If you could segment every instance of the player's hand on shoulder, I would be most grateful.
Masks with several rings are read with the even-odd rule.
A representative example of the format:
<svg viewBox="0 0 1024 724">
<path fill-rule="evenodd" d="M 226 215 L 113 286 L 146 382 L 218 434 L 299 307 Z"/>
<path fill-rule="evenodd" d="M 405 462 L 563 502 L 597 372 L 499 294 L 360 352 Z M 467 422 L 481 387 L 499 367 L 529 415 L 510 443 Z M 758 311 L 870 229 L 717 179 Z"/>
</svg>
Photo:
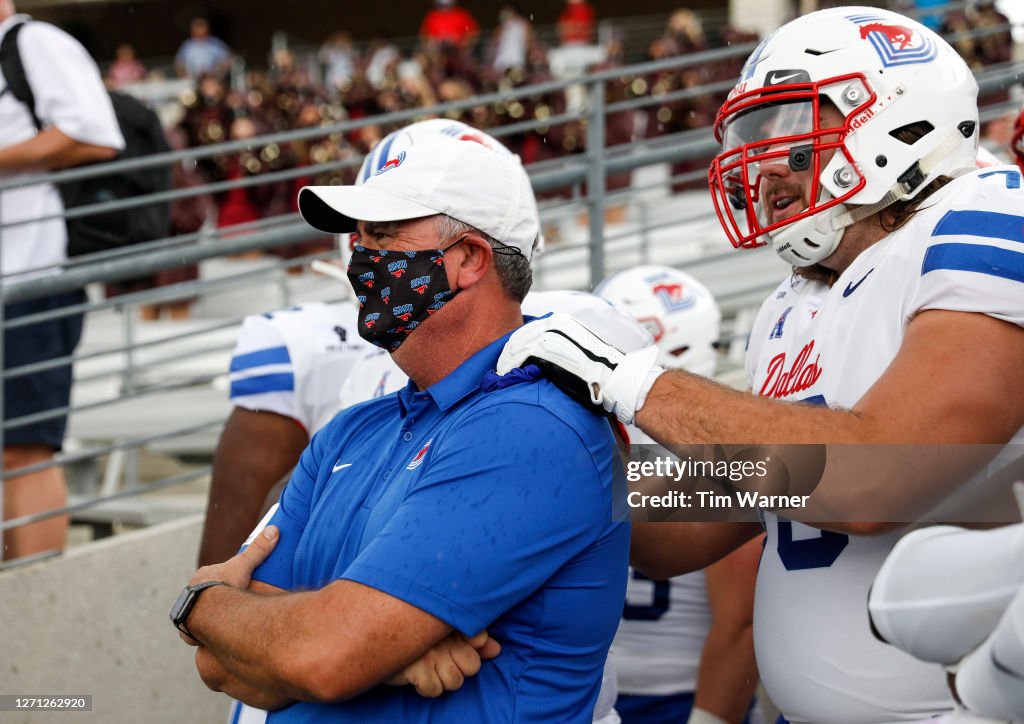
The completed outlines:
<svg viewBox="0 0 1024 724">
<path fill-rule="evenodd" d="M 421 696 L 434 699 L 447 691 L 454 691 L 461 688 L 466 678 L 474 676 L 478 673 L 483 662 L 497 656 L 502 648 L 485 630 L 470 639 L 456 630 L 440 641 L 417 660 L 384 683 L 395 686 L 413 685 Z"/>
<path fill-rule="evenodd" d="M 565 392 L 583 404 L 596 406 L 617 415 L 623 423 L 630 424 L 654 382 L 664 370 L 655 363 L 658 352 L 649 333 L 629 317 L 613 309 L 584 309 L 572 315 L 556 313 L 525 325 L 514 333 L 506 344 L 497 364 L 497 373 L 502 374 L 531 363 L 539 365 L 547 376 Z"/>
</svg>

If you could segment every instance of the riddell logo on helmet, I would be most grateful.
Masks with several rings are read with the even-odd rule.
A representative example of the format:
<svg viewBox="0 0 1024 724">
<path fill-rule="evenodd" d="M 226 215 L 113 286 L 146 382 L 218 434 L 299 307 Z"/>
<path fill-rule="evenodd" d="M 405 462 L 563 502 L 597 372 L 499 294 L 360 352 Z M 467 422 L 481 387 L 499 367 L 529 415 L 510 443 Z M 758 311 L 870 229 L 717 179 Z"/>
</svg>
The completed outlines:
<svg viewBox="0 0 1024 724">
<path fill-rule="evenodd" d="M 856 130 L 875 115 L 875 110 L 870 108 L 862 114 L 852 119 L 850 123 L 851 130 Z"/>
</svg>

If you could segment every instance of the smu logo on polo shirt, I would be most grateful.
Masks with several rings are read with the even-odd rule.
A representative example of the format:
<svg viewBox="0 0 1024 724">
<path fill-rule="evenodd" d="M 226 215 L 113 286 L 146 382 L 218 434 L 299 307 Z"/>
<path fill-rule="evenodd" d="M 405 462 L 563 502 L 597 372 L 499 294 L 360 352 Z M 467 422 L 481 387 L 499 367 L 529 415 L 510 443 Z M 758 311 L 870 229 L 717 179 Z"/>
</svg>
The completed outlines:
<svg viewBox="0 0 1024 724">
<path fill-rule="evenodd" d="M 413 470 L 417 468 L 421 465 L 428 450 L 432 442 L 432 438 L 426 442 L 426 443 L 417 453 L 410 463 L 406 467 L 407 470 Z"/>
</svg>

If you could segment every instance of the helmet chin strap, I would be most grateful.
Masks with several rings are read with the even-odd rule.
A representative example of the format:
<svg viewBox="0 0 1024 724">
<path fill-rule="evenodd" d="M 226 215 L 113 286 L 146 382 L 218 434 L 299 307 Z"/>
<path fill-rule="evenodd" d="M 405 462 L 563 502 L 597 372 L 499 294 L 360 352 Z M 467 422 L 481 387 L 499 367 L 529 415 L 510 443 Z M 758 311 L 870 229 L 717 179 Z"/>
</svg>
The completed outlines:
<svg viewBox="0 0 1024 724">
<path fill-rule="evenodd" d="M 816 215 L 782 228 L 774 234 L 767 234 L 777 252 L 783 260 L 795 266 L 810 266 L 821 261 L 833 253 L 841 240 L 846 228 L 881 211 L 896 202 L 905 198 L 918 188 L 943 159 L 965 141 L 964 136 L 957 130 L 907 170 L 881 199 L 874 203 L 851 208 L 844 204 L 837 205 L 827 213 Z M 971 168 L 961 168 L 949 172 L 954 176 L 969 172 Z M 823 188 L 821 194 L 828 194 Z"/>
<path fill-rule="evenodd" d="M 880 200 L 871 204 L 856 207 L 836 217 L 835 221 L 839 228 L 845 228 L 886 208 L 894 203 L 903 199 L 920 186 L 940 162 L 966 140 L 959 130 L 954 130 L 945 140 L 906 171 Z M 966 168 L 952 170 L 951 175 L 961 175 L 972 169 Z"/>
</svg>

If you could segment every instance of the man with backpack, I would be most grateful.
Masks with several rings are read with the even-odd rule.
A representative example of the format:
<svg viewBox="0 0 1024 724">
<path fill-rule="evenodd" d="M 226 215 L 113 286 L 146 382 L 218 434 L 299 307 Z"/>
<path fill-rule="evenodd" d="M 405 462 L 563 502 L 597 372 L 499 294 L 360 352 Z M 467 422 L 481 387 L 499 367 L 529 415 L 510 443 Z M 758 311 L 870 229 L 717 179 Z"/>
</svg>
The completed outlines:
<svg viewBox="0 0 1024 724">
<path fill-rule="evenodd" d="M 0 180 L 113 159 L 126 144 L 95 62 L 77 41 L 57 27 L 16 14 L 11 0 L 0 0 L 0 57 L 4 71 L 0 95 Z M 72 354 L 82 332 L 82 313 L 76 313 L 24 326 L 7 327 L 18 317 L 42 313 L 85 302 L 84 291 L 77 291 L 8 304 L 4 308 L 4 367 L 3 414 L 5 422 L 69 405 L 72 369 L 69 365 L 9 378 L 7 370 Z M 19 283 L 59 272 L 60 265 L 66 261 L 69 236 L 62 214 L 66 204 L 53 184 L 36 184 L 0 190 L 0 284 Z M 3 517 L 12 519 L 65 506 L 67 490 L 60 467 L 49 467 L 3 481 Z M 47 463 L 62 446 L 66 415 L 4 429 L 4 471 Z M 60 516 L 5 531 L 2 558 L 7 560 L 64 548 L 67 516 Z M 22 70 L 21 78 L 11 77 L 12 57 Z M 23 95 L 25 85 L 32 91 L 27 102 Z"/>
</svg>

